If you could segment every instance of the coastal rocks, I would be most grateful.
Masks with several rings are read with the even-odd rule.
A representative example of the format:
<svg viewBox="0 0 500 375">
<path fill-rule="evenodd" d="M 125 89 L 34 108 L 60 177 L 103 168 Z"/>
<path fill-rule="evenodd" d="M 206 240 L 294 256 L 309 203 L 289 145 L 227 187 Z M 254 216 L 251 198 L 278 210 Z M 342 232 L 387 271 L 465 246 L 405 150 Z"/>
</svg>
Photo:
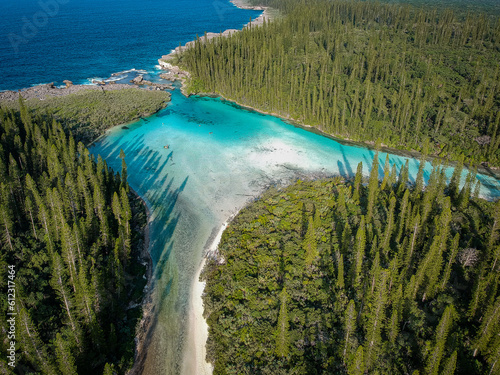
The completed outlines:
<svg viewBox="0 0 500 375">
<path fill-rule="evenodd" d="M 44 84 L 17 91 L 8 91 L 0 92 L 0 102 L 7 101 L 18 100 L 20 94 L 25 100 L 34 99 L 44 100 L 46 98 L 55 97 L 59 97 L 72 94 L 86 90 L 93 90 L 106 91 L 128 89 L 138 87 L 134 85 L 124 84 L 118 84 L 98 86 L 94 85 L 73 85 L 62 88 L 58 88 L 51 84 Z"/>
<path fill-rule="evenodd" d="M 143 82 L 144 80 L 142 75 L 139 75 L 130 81 L 131 83 L 141 85 L 139 84 L 144 84 Z"/>
<path fill-rule="evenodd" d="M 162 68 L 164 63 L 175 58 L 179 54 L 190 48 L 195 47 L 195 41 L 190 41 L 183 46 L 179 46 L 174 49 L 170 54 L 162 56 L 162 58 L 158 60 L 160 65 Z M 228 29 L 221 33 L 217 33 L 209 32 L 199 38 L 200 42 L 204 43 L 214 38 L 219 37 L 227 37 L 234 33 L 240 31 L 236 29 Z"/>
<path fill-rule="evenodd" d="M 63 82 L 66 86 L 68 88 L 71 86 L 73 86 L 73 82 L 69 80 L 64 80 Z"/>
<path fill-rule="evenodd" d="M 163 55 L 158 61 L 160 68 L 169 71 L 160 75 L 161 78 L 172 81 L 183 80 L 190 77 L 189 72 L 184 71 L 177 66 L 173 65 L 178 55 L 190 48 L 194 47 L 197 41 L 191 41 L 182 46 L 176 47 L 172 52 L 167 55 Z M 254 20 L 252 20 L 243 28 L 263 25 L 264 21 L 271 19 L 268 7 L 257 7 L 251 6 L 244 0 L 230 0 L 234 5 L 240 8 L 245 9 L 264 10 L 264 13 Z M 214 33 L 210 32 L 197 39 L 202 43 L 205 43 L 216 37 L 228 37 L 235 33 L 241 31 L 237 29 L 229 29 L 219 33 Z"/>
<path fill-rule="evenodd" d="M 230 0 L 230 2 L 240 9 L 255 10 L 265 10 L 268 8 L 264 6 L 257 6 L 249 5 L 246 1 L 238 0 Z"/>
<path fill-rule="evenodd" d="M 173 86 L 169 84 L 155 83 L 144 79 L 142 75 L 140 75 L 129 81 L 132 83 L 138 85 L 145 85 L 150 86 L 155 89 L 158 90 L 173 89 Z"/>
<path fill-rule="evenodd" d="M 188 78 L 190 76 L 188 72 L 184 71 L 177 66 L 171 64 L 166 61 L 162 60 L 163 58 L 159 60 L 160 66 L 164 69 L 169 70 L 167 71 L 169 72 L 160 74 L 160 78 L 171 81 L 182 80 Z"/>
<path fill-rule="evenodd" d="M 174 89 L 174 87 L 173 86 L 169 84 L 165 84 L 155 83 L 148 81 L 144 81 L 144 84 L 152 87 L 158 90 Z"/>
</svg>

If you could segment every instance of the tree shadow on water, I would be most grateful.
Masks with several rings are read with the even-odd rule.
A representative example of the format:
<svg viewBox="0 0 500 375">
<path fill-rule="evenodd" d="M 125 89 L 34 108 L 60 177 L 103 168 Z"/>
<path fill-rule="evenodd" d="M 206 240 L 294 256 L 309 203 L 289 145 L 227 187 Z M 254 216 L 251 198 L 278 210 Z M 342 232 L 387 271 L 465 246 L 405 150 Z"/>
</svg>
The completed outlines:
<svg viewBox="0 0 500 375">
<path fill-rule="evenodd" d="M 102 154 L 108 165 L 116 171 L 121 171 L 120 149 L 124 150 L 129 180 L 135 189 L 147 203 L 151 213 L 149 250 L 153 263 L 153 274 L 150 288 L 160 288 L 158 296 L 159 300 L 155 300 L 145 318 L 141 340 L 142 349 L 138 354 L 132 374 L 140 374 L 145 368 L 148 354 L 147 349 L 158 329 L 160 309 L 163 303 L 176 288 L 176 273 L 174 264 L 169 267 L 175 247 L 173 236 L 182 214 L 182 209 L 176 209 L 180 194 L 184 191 L 189 179 L 188 175 L 176 181 L 171 170 L 173 151 L 163 147 L 155 149 L 150 146 L 144 134 L 138 134 L 131 137 L 119 137 L 114 141 L 110 142 L 104 141 L 96 144 L 91 151 L 93 155 Z"/>
</svg>

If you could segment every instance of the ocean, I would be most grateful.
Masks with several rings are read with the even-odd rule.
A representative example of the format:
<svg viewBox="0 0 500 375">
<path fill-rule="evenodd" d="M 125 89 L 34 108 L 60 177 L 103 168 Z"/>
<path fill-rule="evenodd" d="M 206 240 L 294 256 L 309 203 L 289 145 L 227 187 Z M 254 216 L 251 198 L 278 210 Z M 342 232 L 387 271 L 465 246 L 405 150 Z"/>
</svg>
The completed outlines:
<svg viewBox="0 0 500 375">
<path fill-rule="evenodd" d="M 108 78 L 113 73 L 136 69 L 144 70 L 154 75 L 158 72 L 156 61 L 176 47 L 208 32 L 217 32 L 232 28 L 240 28 L 263 12 L 239 9 L 227 0 L 77 0 L 0 0 L 0 12 L 2 19 L 0 26 L 0 90 L 10 90 L 23 88 L 38 84 L 53 82 L 57 85 L 62 85 L 64 80 L 70 80 L 77 84 L 88 84 L 94 79 Z"/>
<path fill-rule="evenodd" d="M 121 168 L 120 149 L 124 149 L 128 170 L 128 182 L 147 203 L 150 210 L 149 226 L 150 240 L 149 249 L 153 262 L 152 314 L 146 342 L 144 361 L 140 364 L 143 374 L 188 375 L 211 375 L 211 365 L 205 362 L 205 342 L 209 331 L 203 317 L 202 293 L 203 287 L 199 277 L 206 251 L 213 251 L 227 222 L 244 206 L 256 198 L 269 186 L 289 184 L 296 179 L 337 175 L 352 176 L 359 162 L 363 162 L 365 176 L 369 173 L 375 152 L 370 149 L 354 145 L 346 145 L 291 125 L 275 117 L 259 114 L 218 98 L 185 97 L 176 89 L 167 108 L 152 116 L 127 125 L 114 127 L 89 150 L 95 155 L 100 154 L 115 171 Z M 75 83 L 90 83 L 130 69 L 141 69 L 153 76 L 159 72 L 156 66 L 158 58 L 206 31 L 216 32 L 230 28 L 239 28 L 262 12 L 238 9 L 226 0 L 145 0 L 141 2 L 126 0 L 36 0 L 0 0 L 0 11 L 3 17 L 0 27 L 0 89 L 16 89 L 53 81 L 58 86 L 67 78 Z M 487 176 L 478 176 L 482 183 L 482 196 L 492 199 L 500 195 L 499 182 Z M 406 162 L 406 157 L 390 154 L 389 161 L 399 169 Z M 410 180 L 414 180 L 420 162 L 409 158 Z M 427 182 L 432 166 L 427 162 L 424 177 Z M 380 160 L 382 167 L 387 154 L 381 152 Z M 450 178 L 452 170 L 447 168 L 446 174 Z"/>
</svg>

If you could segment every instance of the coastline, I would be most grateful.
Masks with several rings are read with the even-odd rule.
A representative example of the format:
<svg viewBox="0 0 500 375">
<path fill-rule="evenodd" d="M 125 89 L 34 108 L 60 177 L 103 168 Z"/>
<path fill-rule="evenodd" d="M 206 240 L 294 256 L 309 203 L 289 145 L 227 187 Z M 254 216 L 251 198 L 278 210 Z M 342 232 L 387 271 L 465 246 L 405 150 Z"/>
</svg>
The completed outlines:
<svg viewBox="0 0 500 375">
<path fill-rule="evenodd" d="M 206 32 L 204 36 L 199 37 L 199 41 L 205 42 L 220 36 L 227 37 L 234 33 L 239 32 L 248 27 L 263 25 L 264 20 L 270 21 L 275 18 L 271 12 L 271 8 L 264 6 L 253 6 L 249 5 L 243 0 L 231 0 L 229 1 L 239 9 L 254 10 L 261 10 L 264 12 L 253 20 L 250 21 L 241 28 L 243 29 L 228 29 L 218 33 L 214 32 Z M 168 62 L 176 58 L 178 54 L 194 46 L 196 41 L 194 40 L 186 43 L 185 45 L 176 47 L 173 51 L 166 55 L 163 55 L 158 61 L 160 66 L 164 69 L 170 70 L 173 68 L 178 68 L 176 73 L 180 72 L 185 73 L 185 71 L 183 71 L 174 65 L 169 64 Z"/>
<path fill-rule="evenodd" d="M 193 279 L 192 283 L 189 303 L 188 330 L 188 335 L 192 344 L 188 349 L 184 351 L 184 358 L 181 365 L 181 374 L 211 375 L 213 371 L 213 364 L 206 361 L 206 344 L 208 337 L 208 325 L 204 316 L 204 312 L 203 295 L 205 286 L 205 282 L 200 280 L 200 276 L 208 257 L 214 257 L 217 253 L 217 248 L 226 227 L 235 215 L 233 214 L 224 221 L 210 245 L 204 249 L 203 257 L 200 265 Z M 162 56 L 158 61 L 160 66 L 169 72 L 160 75 L 161 78 L 174 81 L 178 80 L 182 82 L 180 90 L 186 96 L 188 96 L 186 90 L 186 80 L 190 77 L 190 73 L 176 65 L 169 63 L 176 58 L 178 54 L 195 45 L 195 41 L 191 41 L 182 46 L 177 47 L 172 52 L 167 55 Z M 268 7 L 260 6 L 250 6 L 243 0 L 229 0 L 232 4 L 241 9 L 263 10 L 262 14 L 254 20 L 249 21 L 241 30 L 236 29 L 229 29 L 219 33 L 207 33 L 199 39 L 203 42 L 219 36 L 227 37 L 248 27 L 263 25 L 264 21 L 272 19 Z M 139 369 L 142 369 L 141 362 L 144 358 L 139 354 L 136 358 L 134 365 L 135 372 L 130 372 L 129 375 L 134 375 L 140 373 Z M 138 344 L 140 348 L 137 353 L 141 353 L 143 348 L 147 346 L 144 336 L 138 338 L 142 343 Z"/>
<path fill-rule="evenodd" d="M 182 374 L 210 375 L 213 371 L 213 364 L 206 361 L 206 342 L 208 338 L 208 325 L 204 316 L 204 305 L 203 296 L 206 282 L 199 279 L 208 258 L 212 258 L 219 259 L 218 250 L 218 246 L 225 230 L 231 221 L 238 213 L 233 213 L 221 224 L 214 237 L 212 234 L 207 243 L 211 243 L 204 250 L 202 261 L 196 273 L 191 290 L 189 322 L 188 327 L 188 334 L 191 338 L 191 342 L 196 343 L 190 352 L 192 361 L 184 361 L 182 365 Z"/>
<path fill-rule="evenodd" d="M 127 373 L 127 375 L 142 374 L 142 366 L 145 356 L 145 350 L 149 341 L 147 340 L 152 321 L 152 290 L 151 286 L 152 282 L 152 275 L 153 265 L 151 255 L 149 251 L 150 237 L 149 225 L 151 217 L 151 212 L 146 200 L 142 197 L 131 187 L 129 187 L 131 193 L 135 196 L 137 200 L 140 200 L 146 211 L 146 224 L 143 231 L 144 233 L 144 242 L 141 250 L 140 257 L 143 262 L 146 262 L 146 272 L 145 276 L 147 281 L 143 293 L 142 304 L 142 317 L 138 324 L 136 329 L 134 363 L 131 369 Z"/>
<path fill-rule="evenodd" d="M 382 144 L 378 149 L 374 141 L 356 141 L 348 138 L 344 138 L 331 134 L 325 132 L 315 126 L 301 123 L 300 121 L 291 117 L 273 112 L 267 111 L 241 103 L 234 99 L 229 98 L 217 92 L 202 92 L 194 94 L 188 94 L 186 90 L 186 80 L 182 80 L 181 92 L 186 96 L 194 95 L 219 98 L 232 104 L 237 105 L 243 109 L 256 112 L 262 114 L 276 117 L 295 127 L 300 128 L 333 140 L 343 145 L 366 148 L 377 151 L 394 154 L 400 156 L 415 159 L 421 159 L 422 153 L 416 150 L 410 150 L 400 149 Z M 500 167 L 492 167 L 481 164 L 477 166 L 477 172 L 491 177 L 500 180 Z M 459 163 L 455 160 L 444 158 L 438 155 L 427 155 L 425 160 L 430 161 L 436 159 L 445 162 L 450 166 L 454 166 Z M 475 166 L 464 163 L 464 166 L 473 170 Z M 190 72 L 181 70 L 186 76 L 190 77 Z M 173 67 L 180 70 L 178 66 Z"/>
<path fill-rule="evenodd" d="M 12 90 L 0 92 L 0 102 L 5 101 L 13 101 L 18 100 L 20 94 L 25 100 L 35 99 L 44 100 L 47 98 L 61 97 L 78 93 L 83 91 L 92 90 L 110 91 L 128 89 L 144 89 L 134 84 L 117 84 L 95 85 L 68 85 L 70 86 L 60 88 L 56 87 L 52 84 L 45 84 L 43 85 L 39 85 L 15 91 Z M 145 90 L 152 90 L 152 88 L 145 88 Z"/>
<path fill-rule="evenodd" d="M 242 103 L 216 92 L 200 92 L 193 95 L 211 97 L 216 97 L 237 105 L 245 109 L 280 118 L 291 125 L 334 140 L 340 144 L 371 149 L 393 154 L 404 157 L 418 159 L 422 158 L 422 154 L 419 150 L 399 148 L 382 144 L 378 148 L 374 140 L 355 140 L 328 133 L 315 126 L 302 123 L 298 120 L 289 116 L 269 111 L 264 110 Z M 169 54 L 163 56 L 158 60 L 162 69 L 173 70 L 179 76 L 172 79 L 181 81 L 181 91 L 186 97 L 193 94 L 187 93 L 187 79 L 191 77 L 191 73 L 177 65 L 177 55 L 185 50 L 194 46 L 195 41 L 192 41 L 183 46 L 177 48 Z M 251 25 L 262 25 L 264 18 L 272 21 L 273 17 L 269 15 L 269 7 L 261 6 L 251 6 L 244 0 L 230 0 L 231 3 L 241 9 L 264 10 L 261 16 L 245 25 L 243 29 Z M 500 180 L 500 166 L 491 166 L 487 163 L 483 163 L 475 165 L 464 163 L 464 166 L 471 170 L 477 168 L 477 172 L 491 177 Z M 442 163 L 453 166 L 459 163 L 447 155 L 433 154 L 431 155 L 426 155 L 426 160 L 431 161 L 437 159 Z M 223 37 L 230 36 L 233 32 L 237 32 L 242 30 L 226 30 L 222 33 L 207 33 L 199 39 L 203 42 L 222 35 Z"/>
<path fill-rule="evenodd" d="M 211 375 L 213 371 L 213 365 L 206 361 L 206 342 L 208 338 L 208 325 L 203 315 L 204 313 L 203 295 L 206 283 L 200 280 L 200 275 L 205 266 L 206 258 L 203 258 L 201 263 L 197 271 L 191 288 L 189 305 L 188 328 L 187 334 L 190 341 L 194 343 L 193 347 L 188 349 L 189 355 L 189 360 L 183 360 L 182 365 L 181 374 Z"/>
<path fill-rule="evenodd" d="M 255 107 L 241 103 L 233 99 L 228 98 L 219 93 L 199 93 L 198 96 L 216 97 L 233 104 L 235 104 L 246 110 L 253 111 L 264 115 L 268 115 L 279 118 L 292 126 L 297 127 L 333 140 L 343 145 L 366 148 L 377 151 L 393 154 L 400 156 L 419 160 L 422 156 L 422 153 L 416 150 L 407 150 L 391 147 L 384 144 L 377 148 L 374 141 L 357 141 L 346 138 L 342 138 L 325 132 L 312 125 L 303 124 L 296 119 L 276 113 L 265 111 Z M 476 172 L 490 176 L 496 179 L 500 180 L 500 167 L 492 167 L 479 165 Z M 427 155 L 425 160 L 430 161 L 437 159 L 442 163 L 446 162 L 450 166 L 454 166 L 458 164 L 455 160 L 444 158 L 438 155 Z M 475 167 L 464 163 L 464 166 L 470 169 Z"/>
<path fill-rule="evenodd" d="M 192 284 L 189 303 L 190 307 L 188 328 L 189 335 L 193 335 L 195 343 L 194 357 L 185 357 L 182 366 L 184 373 L 191 373 L 188 371 L 203 371 L 201 372 L 190 372 L 203 374 L 209 373 L 207 365 L 212 366 L 205 361 L 206 345 L 206 339 L 205 332 L 208 328 L 206 321 L 203 317 L 203 302 L 202 298 L 204 287 L 204 282 L 199 281 L 199 275 L 204 266 L 206 258 L 204 257 L 194 278 Z M 264 114 L 278 117 L 289 122 L 294 126 L 300 127 L 310 131 L 319 133 L 324 136 L 331 138 L 341 143 L 346 143 L 366 148 L 374 148 L 372 143 L 339 138 L 329 134 L 325 133 L 313 126 L 300 123 L 295 119 L 242 104 L 218 94 L 205 93 L 200 95 L 212 96 L 216 95 L 243 108 Z M 164 56 L 159 60 L 160 65 L 169 69 L 174 68 L 178 69 L 177 74 L 181 73 L 188 77 L 190 73 L 184 71 L 175 65 L 171 65 L 168 61 L 174 59 L 178 53 L 191 46 L 194 45 L 194 40 L 181 47 L 177 47 L 174 52 Z M 403 150 L 387 147 L 382 147 L 382 151 L 387 151 L 414 158 L 418 158 L 421 154 L 416 151 Z M 200 40 L 209 40 L 221 35 L 228 36 L 241 30 L 230 29 L 220 33 L 208 33 L 204 36 L 200 37 Z M 266 8 L 262 15 L 255 20 L 244 26 L 253 25 L 258 25 L 257 19 L 261 19 L 260 24 L 262 24 L 267 10 Z M 230 1 L 236 6 L 242 9 L 248 9 L 261 10 L 253 8 L 245 8 L 241 1 L 237 0 Z M 138 344 L 143 351 L 150 343 L 146 341 Z M 147 340 L 147 328 L 139 340 L 140 341 Z M 184 91 L 186 82 L 183 78 L 181 91 L 187 96 Z M 140 373 L 140 369 L 138 367 L 135 372 L 130 374 Z M 134 368 L 141 365 L 136 362 Z M 137 357 L 139 362 L 141 357 Z"/>
</svg>

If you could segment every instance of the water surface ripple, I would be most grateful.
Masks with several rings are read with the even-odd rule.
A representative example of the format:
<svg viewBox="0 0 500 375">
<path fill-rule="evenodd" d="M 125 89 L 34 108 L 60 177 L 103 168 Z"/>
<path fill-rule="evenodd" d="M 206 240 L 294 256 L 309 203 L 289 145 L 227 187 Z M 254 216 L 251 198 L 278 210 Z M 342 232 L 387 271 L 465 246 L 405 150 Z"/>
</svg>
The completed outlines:
<svg viewBox="0 0 500 375">
<path fill-rule="evenodd" d="M 121 168 L 120 149 L 124 150 L 128 167 L 129 184 L 147 201 L 152 213 L 150 225 L 150 251 L 154 266 L 154 319 L 151 329 L 144 370 L 144 374 L 199 374 L 210 373 L 210 367 L 204 365 L 204 349 L 203 342 L 206 338 L 206 326 L 200 320 L 199 302 L 192 295 L 204 252 L 227 219 L 272 184 L 285 184 L 299 178 L 339 175 L 354 176 L 358 162 L 363 161 L 364 173 L 368 175 L 375 151 L 366 148 L 344 145 L 333 140 L 290 125 L 277 118 L 246 110 L 220 99 L 195 97 L 185 98 L 176 89 L 172 96 L 172 101 L 166 109 L 153 116 L 126 127 L 120 126 L 114 128 L 91 149 L 92 153 L 102 155 L 110 166 L 117 170 Z M 483 185 L 481 194 L 490 199 L 499 196 L 500 187 L 498 181 L 480 174 Z M 389 155 L 390 163 L 399 169 L 406 161 L 405 156 Z M 420 162 L 410 158 L 410 180 L 415 178 Z M 426 163 L 424 179 L 428 180 L 432 167 Z M 381 175 L 386 153 L 380 153 Z M 447 169 L 446 174 L 450 177 L 453 169 Z"/>
</svg>

